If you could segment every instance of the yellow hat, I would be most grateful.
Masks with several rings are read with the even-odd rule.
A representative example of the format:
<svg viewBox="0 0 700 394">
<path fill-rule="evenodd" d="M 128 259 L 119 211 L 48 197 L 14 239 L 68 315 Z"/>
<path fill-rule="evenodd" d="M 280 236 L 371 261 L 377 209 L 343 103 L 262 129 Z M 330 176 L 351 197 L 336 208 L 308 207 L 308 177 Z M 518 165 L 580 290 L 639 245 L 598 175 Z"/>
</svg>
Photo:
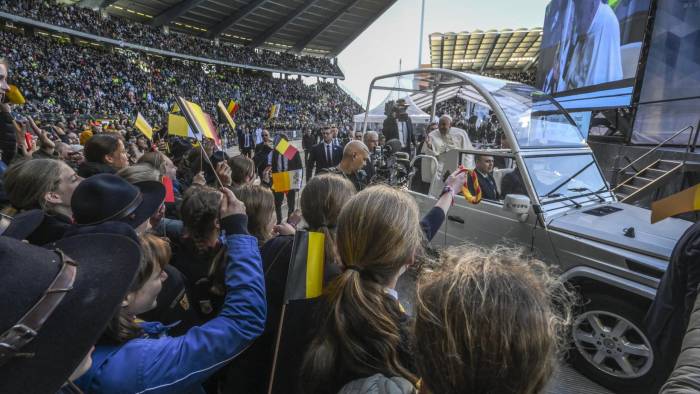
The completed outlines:
<svg viewBox="0 0 700 394">
<path fill-rule="evenodd" d="M 85 145 L 88 140 L 93 137 L 93 132 L 89 130 L 86 130 L 81 133 L 80 132 L 79 140 L 81 145 Z"/>
</svg>

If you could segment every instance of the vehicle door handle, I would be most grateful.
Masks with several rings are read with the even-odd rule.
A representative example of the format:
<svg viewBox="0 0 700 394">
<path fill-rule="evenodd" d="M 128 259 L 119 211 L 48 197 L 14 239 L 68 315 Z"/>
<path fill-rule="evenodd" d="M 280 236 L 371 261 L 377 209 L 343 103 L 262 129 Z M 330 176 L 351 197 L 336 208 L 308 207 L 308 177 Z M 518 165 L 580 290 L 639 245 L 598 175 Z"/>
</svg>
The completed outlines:
<svg viewBox="0 0 700 394">
<path fill-rule="evenodd" d="M 465 222 L 463 218 L 459 216 L 452 215 L 448 215 L 448 220 L 456 222 L 462 224 L 466 223 Z"/>
</svg>

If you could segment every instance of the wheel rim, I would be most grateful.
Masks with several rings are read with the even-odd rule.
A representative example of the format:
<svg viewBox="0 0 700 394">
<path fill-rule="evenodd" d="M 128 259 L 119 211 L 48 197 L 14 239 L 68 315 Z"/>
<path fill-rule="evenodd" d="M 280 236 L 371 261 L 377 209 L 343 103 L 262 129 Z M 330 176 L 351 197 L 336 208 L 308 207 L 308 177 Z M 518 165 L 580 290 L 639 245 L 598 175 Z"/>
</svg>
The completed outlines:
<svg viewBox="0 0 700 394">
<path fill-rule="evenodd" d="M 578 351 L 588 362 L 599 370 L 616 377 L 628 379 L 637 378 L 646 374 L 653 364 L 653 353 L 651 345 L 642 331 L 633 323 L 621 316 L 605 311 L 588 311 L 578 316 L 574 324 L 573 331 L 573 338 Z"/>
</svg>

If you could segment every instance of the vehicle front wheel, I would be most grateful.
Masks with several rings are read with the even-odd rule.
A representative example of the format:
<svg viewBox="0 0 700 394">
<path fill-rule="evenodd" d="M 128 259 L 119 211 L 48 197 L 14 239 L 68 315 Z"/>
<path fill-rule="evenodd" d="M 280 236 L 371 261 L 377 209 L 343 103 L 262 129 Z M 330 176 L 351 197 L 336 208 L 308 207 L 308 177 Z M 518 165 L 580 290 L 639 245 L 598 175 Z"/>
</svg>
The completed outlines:
<svg viewBox="0 0 700 394">
<path fill-rule="evenodd" d="M 654 351 L 643 329 L 642 323 L 646 312 L 644 305 L 638 305 L 623 299 L 619 295 L 599 294 L 585 295 L 584 306 L 575 319 L 571 332 L 574 347 L 570 353 L 573 367 L 592 380 L 616 392 L 630 392 L 641 393 L 650 392 L 653 383 L 655 362 Z"/>
</svg>

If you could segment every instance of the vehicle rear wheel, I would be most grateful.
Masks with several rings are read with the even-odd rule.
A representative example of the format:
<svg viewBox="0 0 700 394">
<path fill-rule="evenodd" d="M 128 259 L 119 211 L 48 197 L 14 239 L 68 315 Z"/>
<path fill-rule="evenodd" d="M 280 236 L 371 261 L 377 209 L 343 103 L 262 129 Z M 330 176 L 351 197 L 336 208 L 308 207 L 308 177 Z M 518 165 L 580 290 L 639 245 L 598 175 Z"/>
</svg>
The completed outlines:
<svg viewBox="0 0 700 394">
<path fill-rule="evenodd" d="M 646 312 L 644 305 L 638 305 L 623 299 L 618 295 L 600 294 L 585 295 L 586 300 L 581 313 L 576 316 L 571 332 L 573 347 L 570 353 L 573 366 L 584 375 L 596 382 L 615 391 L 640 393 L 649 392 L 653 383 L 655 362 L 654 351 L 641 325 Z"/>
</svg>

